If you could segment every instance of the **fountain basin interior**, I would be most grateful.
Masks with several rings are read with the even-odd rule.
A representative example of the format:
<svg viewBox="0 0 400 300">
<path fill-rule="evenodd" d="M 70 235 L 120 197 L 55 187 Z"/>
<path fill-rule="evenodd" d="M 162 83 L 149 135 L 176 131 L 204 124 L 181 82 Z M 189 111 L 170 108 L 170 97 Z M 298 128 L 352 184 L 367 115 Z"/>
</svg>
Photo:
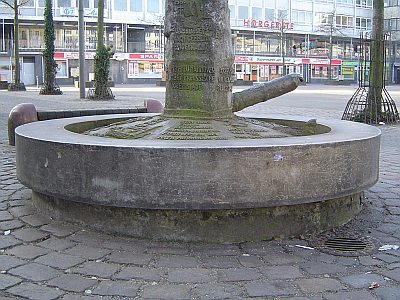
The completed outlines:
<svg viewBox="0 0 400 300">
<path fill-rule="evenodd" d="M 127 115 L 97 116 L 61 119 L 27 124 L 16 128 L 17 175 L 22 183 L 33 190 L 33 202 L 43 212 L 57 218 L 81 223 L 104 231 L 165 240 L 236 242 L 269 239 L 275 236 L 288 236 L 321 231 L 345 223 L 361 209 L 364 190 L 376 183 L 378 178 L 380 130 L 367 125 L 344 121 L 328 120 L 317 120 L 321 134 L 275 138 L 210 140 L 118 139 L 83 135 L 81 132 L 119 120 L 144 116 L 144 114 Z M 271 116 L 241 113 L 240 117 L 273 120 L 280 124 L 308 122 L 307 118 Z"/>
</svg>

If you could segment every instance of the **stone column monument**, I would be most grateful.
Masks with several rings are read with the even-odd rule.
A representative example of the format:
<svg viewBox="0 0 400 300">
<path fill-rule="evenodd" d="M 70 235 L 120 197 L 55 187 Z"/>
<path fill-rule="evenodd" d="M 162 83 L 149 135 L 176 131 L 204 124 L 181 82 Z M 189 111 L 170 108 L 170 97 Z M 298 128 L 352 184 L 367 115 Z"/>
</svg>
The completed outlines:
<svg viewBox="0 0 400 300">
<path fill-rule="evenodd" d="M 165 54 L 166 62 L 166 115 L 172 117 L 228 118 L 232 116 L 232 87 L 234 79 L 233 58 L 234 60 L 229 22 L 229 9 L 227 0 L 167 0 L 166 5 L 165 24 L 166 50 Z"/>
</svg>

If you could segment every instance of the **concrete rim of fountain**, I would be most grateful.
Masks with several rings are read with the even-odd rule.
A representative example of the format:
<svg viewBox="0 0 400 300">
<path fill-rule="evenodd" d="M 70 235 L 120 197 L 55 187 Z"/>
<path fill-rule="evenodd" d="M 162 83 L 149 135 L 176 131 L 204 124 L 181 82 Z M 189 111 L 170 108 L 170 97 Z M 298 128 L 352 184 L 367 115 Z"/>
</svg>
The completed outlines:
<svg viewBox="0 0 400 300">
<path fill-rule="evenodd" d="M 308 136 L 246 140 L 193 141 L 149 140 L 123 140 L 83 135 L 64 129 L 78 126 L 109 123 L 110 119 L 114 120 L 135 117 L 143 114 L 128 115 L 94 116 L 44 121 L 21 126 L 16 129 L 17 159 L 17 175 L 21 182 L 33 190 L 35 204 L 40 210 L 51 213 L 54 217 L 84 224 L 101 230 L 136 236 L 170 240 L 233 242 L 264 239 L 319 231 L 343 224 L 360 211 L 362 206 L 362 191 L 376 183 L 378 176 L 380 129 L 362 124 L 336 120 L 318 120 L 318 124 L 329 127 L 330 132 Z M 240 112 L 239 116 L 266 119 L 283 119 L 304 122 L 309 120 L 303 117 L 273 116 Z"/>
</svg>

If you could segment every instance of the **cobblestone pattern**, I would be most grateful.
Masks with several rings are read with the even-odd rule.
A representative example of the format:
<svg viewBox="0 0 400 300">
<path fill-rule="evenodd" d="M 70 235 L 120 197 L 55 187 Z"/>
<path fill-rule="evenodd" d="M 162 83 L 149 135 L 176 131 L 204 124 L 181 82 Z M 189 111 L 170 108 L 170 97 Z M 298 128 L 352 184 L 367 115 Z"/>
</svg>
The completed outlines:
<svg viewBox="0 0 400 300">
<path fill-rule="evenodd" d="M 159 242 L 109 235 L 89 230 L 70 224 L 58 222 L 36 213 L 30 202 L 30 190 L 19 183 L 15 173 L 15 149 L 7 144 L 5 134 L 1 133 L 0 154 L 0 299 L 91 299 L 247 299 L 251 298 L 272 299 L 400 299 L 400 250 L 394 251 L 376 252 L 368 256 L 350 257 L 334 256 L 317 251 L 300 248 L 295 245 L 306 245 L 306 240 L 292 239 L 230 245 Z M 381 244 L 400 244 L 400 161 L 399 157 L 400 127 L 383 127 L 380 176 L 379 183 L 366 192 L 367 200 L 363 212 L 346 227 L 350 230 L 373 237 Z M 373 282 L 378 282 L 380 287 L 372 290 L 367 287 Z M 4 117 L 6 113 L 2 110 L 1 123 L 5 124 Z"/>
</svg>

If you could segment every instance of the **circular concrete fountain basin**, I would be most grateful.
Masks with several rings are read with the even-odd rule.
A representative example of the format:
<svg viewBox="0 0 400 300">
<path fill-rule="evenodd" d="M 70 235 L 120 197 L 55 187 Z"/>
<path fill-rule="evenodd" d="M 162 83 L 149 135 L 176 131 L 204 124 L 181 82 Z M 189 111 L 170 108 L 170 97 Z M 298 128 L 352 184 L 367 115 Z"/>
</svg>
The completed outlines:
<svg viewBox="0 0 400 300">
<path fill-rule="evenodd" d="M 127 115 L 95 116 L 52 120 L 27 124 L 16 128 L 17 174 L 22 183 L 33 190 L 33 200 L 40 210 L 57 218 L 81 223 L 104 231 L 167 240 L 234 242 L 268 239 L 278 236 L 288 236 L 320 231 L 343 224 L 360 211 L 362 205 L 363 191 L 374 184 L 378 180 L 380 132 L 377 128 L 353 122 L 330 120 L 317 120 L 326 133 L 308 136 L 258 139 L 224 140 L 124 140 L 82 135 L 83 131 L 121 119 L 143 117 L 144 113 Z M 242 117 L 280 121 L 306 122 L 307 118 L 274 116 L 240 113 Z"/>
</svg>

